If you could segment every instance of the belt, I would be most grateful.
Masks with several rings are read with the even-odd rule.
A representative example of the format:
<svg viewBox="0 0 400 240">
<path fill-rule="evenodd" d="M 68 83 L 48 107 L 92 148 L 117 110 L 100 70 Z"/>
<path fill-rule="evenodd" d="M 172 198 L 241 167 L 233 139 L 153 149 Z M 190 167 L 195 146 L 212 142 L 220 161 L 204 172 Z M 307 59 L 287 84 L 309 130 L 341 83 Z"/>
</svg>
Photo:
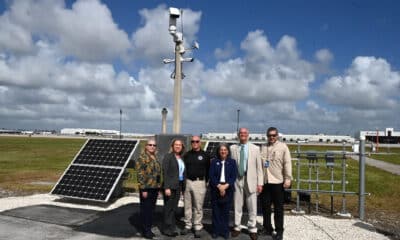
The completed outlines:
<svg viewBox="0 0 400 240">
<path fill-rule="evenodd" d="M 205 177 L 194 177 L 192 178 L 188 178 L 189 180 L 196 181 L 200 181 L 205 180 Z"/>
</svg>

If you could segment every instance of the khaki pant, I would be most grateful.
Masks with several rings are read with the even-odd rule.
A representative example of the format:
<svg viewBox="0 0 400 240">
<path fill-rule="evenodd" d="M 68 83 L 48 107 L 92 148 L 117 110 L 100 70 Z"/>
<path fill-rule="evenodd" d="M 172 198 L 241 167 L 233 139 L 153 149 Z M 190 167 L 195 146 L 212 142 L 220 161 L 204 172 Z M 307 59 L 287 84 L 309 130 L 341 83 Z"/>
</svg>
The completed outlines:
<svg viewBox="0 0 400 240">
<path fill-rule="evenodd" d="M 241 178 L 239 178 L 235 181 L 234 204 L 234 230 L 239 231 L 241 230 L 241 225 L 243 206 L 245 200 L 248 211 L 249 219 L 247 224 L 249 232 L 253 233 L 257 233 L 256 221 L 257 217 L 257 192 L 251 193 L 250 194 L 247 184 L 246 176 Z"/>
<path fill-rule="evenodd" d="M 206 184 L 205 180 L 197 180 L 193 181 L 188 179 L 186 181 L 186 186 L 184 194 L 184 210 L 185 216 L 184 220 L 185 224 L 185 228 L 190 229 L 195 228 L 193 229 L 197 231 L 203 228 L 202 222 L 203 216 L 203 206 L 204 200 L 206 193 Z"/>
</svg>

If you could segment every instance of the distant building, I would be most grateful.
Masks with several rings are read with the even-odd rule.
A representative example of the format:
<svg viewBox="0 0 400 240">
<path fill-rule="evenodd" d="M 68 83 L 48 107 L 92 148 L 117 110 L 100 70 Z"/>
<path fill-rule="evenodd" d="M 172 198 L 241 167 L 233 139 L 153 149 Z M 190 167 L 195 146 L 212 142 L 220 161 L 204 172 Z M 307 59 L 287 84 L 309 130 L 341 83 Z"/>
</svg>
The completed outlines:
<svg viewBox="0 0 400 240">
<path fill-rule="evenodd" d="M 385 128 L 385 130 L 378 130 L 360 131 L 359 133 L 359 137 L 365 137 L 366 140 L 372 142 L 376 143 L 395 144 L 399 144 L 400 142 L 400 132 L 396 131 L 394 131 L 394 128 Z"/>
<path fill-rule="evenodd" d="M 355 141 L 354 137 L 343 135 L 333 135 L 317 134 L 313 135 L 299 134 L 285 134 L 279 133 L 279 137 L 281 141 L 288 142 L 295 142 L 299 141 L 306 142 L 313 142 L 336 143 L 342 143 L 340 142 L 354 143 Z M 202 138 L 210 140 L 236 140 L 237 138 L 236 133 L 207 133 L 202 135 Z M 261 134 L 259 133 L 249 133 L 249 140 L 254 141 L 266 141 L 267 139 L 265 132 Z"/>
<path fill-rule="evenodd" d="M 59 132 L 63 135 L 103 135 L 101 136 L 107 135 L 111 136 L 115 135 L 119 135 L 119 131 L 113 130 L 94 129 L 80 128 L 64 128 Z"/>
</svg>

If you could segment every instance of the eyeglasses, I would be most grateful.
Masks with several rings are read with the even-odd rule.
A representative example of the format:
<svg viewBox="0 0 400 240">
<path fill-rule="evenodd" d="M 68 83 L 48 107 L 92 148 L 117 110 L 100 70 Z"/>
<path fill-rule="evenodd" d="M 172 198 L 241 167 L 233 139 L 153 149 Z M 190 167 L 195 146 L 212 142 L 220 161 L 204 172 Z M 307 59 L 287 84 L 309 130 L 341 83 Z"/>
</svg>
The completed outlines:
<svg viewBox="0 0 400 240">
<path fill-rule="evenodd" d="M 268 134 L 267 137 L 276 137 L 278 135 L 276 134 Z"/>
<path fill-rule="evenodd" d="M 199 140 L 191 140 L 191 143 L 199 143 L 201 141 Z"/>
<path fill-rule="evenodd" d="M 147 144 L 147 146 L 154 147 L 158 146 L 155 144 Z"/>
</svg>

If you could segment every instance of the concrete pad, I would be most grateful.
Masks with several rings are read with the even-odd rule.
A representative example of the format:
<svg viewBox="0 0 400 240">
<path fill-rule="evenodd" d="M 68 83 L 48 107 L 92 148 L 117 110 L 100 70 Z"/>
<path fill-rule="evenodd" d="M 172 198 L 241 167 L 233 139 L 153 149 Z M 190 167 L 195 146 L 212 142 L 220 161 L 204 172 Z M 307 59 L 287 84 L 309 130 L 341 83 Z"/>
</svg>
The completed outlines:
<svg viewBox="0 0 400 240">
<path fill-rule="evenodd" d="M 43 194 L 27 197 L 6 199 L 0 199 L 0 221 L 0 239 L 20 240 L 59 239 L 84 240 L 140 239 L 139 228 L 140 224 L 138 196 L 131 196 L 122 198 L 106 206 L 92 206 L 67 202 L 61 202 L 59 198 Z M 355 219 L 336 219 L 319 216 L 301 215 L 285 215 L 285 226 L 284 239 L 289 240 L 315 239 L 319 240 L 344 239 L 372 239 L 385 240 L 390 238 L 376 232 L 373 226 Z M 56 214 L 74 215 L 72 213 L 83 214 L 78 218 L 84 221 L 71 220 L 69 224 L 66 219 L 61 218 L 63 223 L 70 226 L 60 225 L 47 216 L 43 222 L 43 214 L 52 215 L 52 208 Z M 162 201 L 159 201 L 155 213 L 153 230 L 159 239 L 168 239 L 160 234 L 160 228 L 162 224 Z M 203 239 L 211 239 L 211 212 L 206 209 L 204 218 L 205 234 Z M 29 218 L 21 218 L 24 208 L 32 210 Z M 239 236 L 236 240 L 250 239 L 245 230 Z M 179 236 L 174 239 L 194 239 L 193 234 L 183 236 Z M 92 212 L 83 211 L 88 209 L 96 212 L 96 218 L 91 219 L 87 218 Z M 258 215 L 258 222 L 262 224 L 262 217 Z M 15 206 L 24 207 L 16 210 Z M 37 206 L 39 201 L 42 206 Z M 7 212 L 16 215 L 11 216 Z M 183 227 L 181 222 L 179 227 Z"/>
</svg>

